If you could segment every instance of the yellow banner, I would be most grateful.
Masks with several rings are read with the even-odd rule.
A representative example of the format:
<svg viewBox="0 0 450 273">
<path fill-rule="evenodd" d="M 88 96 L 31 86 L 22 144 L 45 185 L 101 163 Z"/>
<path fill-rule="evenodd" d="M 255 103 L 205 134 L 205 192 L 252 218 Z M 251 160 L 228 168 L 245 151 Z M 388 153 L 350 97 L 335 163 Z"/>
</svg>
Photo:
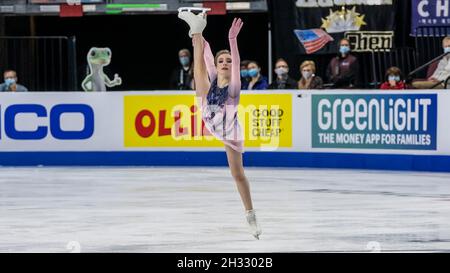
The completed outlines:
<svg viewBox="0 0 450 273">
<path fill-rule="evenodd" d="M 214 138 L 202 124 L 201 111 L 194 96 L 189 94 L 180 95 L 130 95 L 124 97 L 124 125 L 125 147 L 219 147 L 223 146 L 222 142 Z M 238 111 L 239 121 L 242 127 L 244 136 L 244 147 L 259 147 L 265 149 L 275 149 L 279 147 L 292 147 L 292 94 L 242 94 Z"/>
</svg>

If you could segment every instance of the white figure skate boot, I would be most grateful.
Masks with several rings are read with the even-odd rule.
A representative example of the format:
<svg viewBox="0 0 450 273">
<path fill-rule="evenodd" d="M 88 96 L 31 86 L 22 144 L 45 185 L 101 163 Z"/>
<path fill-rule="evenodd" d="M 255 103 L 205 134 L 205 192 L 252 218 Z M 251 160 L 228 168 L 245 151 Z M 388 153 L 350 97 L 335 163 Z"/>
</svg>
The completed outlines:
<svg viewBox="0 0 450 273">
<path fill-rule="evenodd" d="M 192 39 L 192 34 L 201 34 L 205 28 L 207 24 L 206 17 L 206 11 L 210 10 L 211 9 L 203 8 L 179 8 L 178 11 L 178 17 L 186 22 L 190 27 L 189 35 Z M 190 11 L 194 10 L 201 11 L 200 13 L 196 15 L 192 12 Z"/>
<path fill-rule="evenodd" d="M 259 237 L 262 233 L 261 229 L 257 221 L 255 210 L 249 210 L 247 211 L 246 212 L 246 218 L 251 232 L 254 237 L 259 240 Z"/>
</svg>

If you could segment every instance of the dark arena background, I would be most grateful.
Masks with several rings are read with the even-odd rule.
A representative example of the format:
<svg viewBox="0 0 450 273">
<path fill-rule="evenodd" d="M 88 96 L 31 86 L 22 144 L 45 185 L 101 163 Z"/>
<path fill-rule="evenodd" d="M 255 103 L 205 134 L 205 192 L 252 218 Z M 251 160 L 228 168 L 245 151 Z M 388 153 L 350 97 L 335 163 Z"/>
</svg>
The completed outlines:
<svg viewBox="0 0 450 273">
<path fill-rule="evenodd" d="M 199 0 L 0 0 L 0 159 L 0 252 L 49 252 L 230 253 L 285 253 L 448 252 L 450 248 L 450 125 L 450 18 L 450 0 L 382 0 L 378 1 L 288 0 L 205 1 Z M 212 60 L 200 35 L 210 44 L 213 56 L 222 49 L 232 49 Z M 229 140 L 228 130 L 243 138 Z M 175 268 L 190 267 L 186 260 Z M 234 126 L 226 127 L 231 115 Z"/>
</svg>

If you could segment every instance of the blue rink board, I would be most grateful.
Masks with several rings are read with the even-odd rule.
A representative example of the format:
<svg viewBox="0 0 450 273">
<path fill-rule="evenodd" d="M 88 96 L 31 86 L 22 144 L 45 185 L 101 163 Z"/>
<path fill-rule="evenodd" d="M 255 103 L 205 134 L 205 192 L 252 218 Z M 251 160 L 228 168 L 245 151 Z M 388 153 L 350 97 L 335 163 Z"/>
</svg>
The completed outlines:
<svg viewBox="0 0 450 273">
<path fill-rule="evenodd" d="M 48 166 L 227 166 L 226 153 L 218 151 L 212 152 L 162 151 L 140 152 L 135 152 L 0 152 L 0 166 L 35 166 L 39 165 Z M 244 165 L 251 167 L 291 167 L 324 168 L 366 169 L 383 170 L 426 171 L 441 172 L 450 172 L 450 156 L 421 155 L 367 154 L 327 153 L 269 152 L 245 152 L 244 157 Z"/>
</svg>

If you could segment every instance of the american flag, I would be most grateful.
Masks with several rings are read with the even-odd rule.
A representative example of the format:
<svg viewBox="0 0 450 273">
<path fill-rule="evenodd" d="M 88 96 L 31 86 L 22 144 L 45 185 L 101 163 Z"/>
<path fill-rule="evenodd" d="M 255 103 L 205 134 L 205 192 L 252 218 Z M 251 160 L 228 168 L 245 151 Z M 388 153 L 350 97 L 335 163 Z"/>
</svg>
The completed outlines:
<svg viewBox="0 0 450 273">
<path fill-rule="evenodd" d="M 304 47 L 307 54 L 311 54 L 318 51 L 324 47 L 327 43 L 334 40 L 328 33 L 321 29 L 310 29 L 306 30 L 294 30 L 294 32 L 299 40 L 302 44 Z"/>
</svg>

